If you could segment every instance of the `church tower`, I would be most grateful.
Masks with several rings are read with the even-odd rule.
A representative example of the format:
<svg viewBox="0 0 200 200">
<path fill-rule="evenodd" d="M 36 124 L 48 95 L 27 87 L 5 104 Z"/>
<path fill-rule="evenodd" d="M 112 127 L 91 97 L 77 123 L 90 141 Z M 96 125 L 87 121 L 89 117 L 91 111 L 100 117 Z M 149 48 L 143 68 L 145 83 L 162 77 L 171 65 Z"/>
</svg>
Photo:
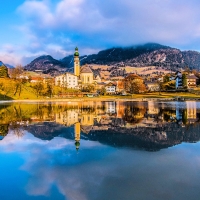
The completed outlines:
<svg viewBox="0 0 200 200">
<path fill-rule="evenodd" d="M 81 130 L 80 126 L 80 122 L 76 122 L 78 123 L 75 123 L 74 128 L 75 138 L 75 142 L 76 150 L 78 151 L 79 150 L 80 142 L 80 134 Z"/>
<path fill-rule="evenodd" d="M 80 65 L 79 54 L 77 46 L 75 49 L 74 58 L 74 74 L 77 76 L 81 75 L 80 74 Z"/>
</svg>

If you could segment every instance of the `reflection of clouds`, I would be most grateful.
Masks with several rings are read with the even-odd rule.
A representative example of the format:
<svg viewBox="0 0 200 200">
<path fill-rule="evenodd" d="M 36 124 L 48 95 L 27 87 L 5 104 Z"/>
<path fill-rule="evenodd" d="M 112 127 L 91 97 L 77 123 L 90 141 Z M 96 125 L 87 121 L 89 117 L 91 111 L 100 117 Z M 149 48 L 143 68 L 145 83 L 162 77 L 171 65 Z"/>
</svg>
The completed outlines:
<svg viewBox="0 0 200 200">
<path fill-rule="evenodd" d="M 102 180 L 108 169 L 103 169 L 101 163 L 99 163 L 99 159 L 102 160 L 110 152 L 98 148 L 98 143 L 96 148 L 94 145 L 87 147 L 88 142 L 83 141 L 81 144 L 84 149 L 84 154 L 82 153 L 82 149 L 77 153 L 74 146 L 61 149 L 57 151 L 47 150 L 46 147 L 41 147 L 40 145 L 40 150 L 36 154 L 41 156 L 36 156 L 36 158 L 29 159 L 27 163 L 22 168 L 30 173 L 30 178 L 26 188 L 29 195 L 49 195 L 50 191 L 53 184 L 57 186 L 60 192 L 68 199 L 80 199 L 85 200 L 89 198 L 87 196 L 90 191 L 90 186 L 98 187 Z M 100 175 L 98 179 L 93 175 Z M 93 146 L 94 150 L 89 148 Z"/>
<path fill-rule="evenodd" d="M 137 199 L 145 199 L 149 196 L 155 197 L 153 199 L 175 199 L 176 194 L 180 195 L 181 199 L 185 199 L 185 195 L 193 191 L 194 190 L 188 188 L 188 183 L 192 186 L 199 185 L 198 183 L 200 176 L 196 174 L 197 168 L 192 164 L 187 166 L 186 163 L 194 149 L 189 151 L 184 148 L 180 149 L 176 148 L 174 154 L 162 153 L 158 153 L 157 155 L 144 152 L 116 151 L 108 155 L 106 147 L 101 147 L 101 152 L 97 149 L 93 149 L 92 155 L 85 148 L 83 153 L 86 158 L 78 165 L 69 166 L 67 162 L 62 165 L 58 162 L 54 163 L 53 167 L 47 169 L 47 165 L 43 162 L 39 169 L 39 174 L 37 171 L 37 176 L 34 175 L 28 185 L 28 186 L 37 186 L 37 182 L 42 179 L 43 181 L 43 191 L 49 184 L 49 191 L 52 183 L 56 184 L 60 191 L 65 197 L 73 200 L 78 199 L 95 199 L 99 200 L 104 199 L 129 199 L 133 197 Z M 73 156 L 71 159 L 82 159 L 82 152 Z M 33 163 L 32 167 L 27 169 L 29 172 L 34 170 L 37 166 Z M 194 160 L 193 161 L 198 163 L 199 161 L 196 156 L 193 156 Z M 33 195 L 38 189 L 34 187 L 32 189 Z M 199 199 L 194 195 L 199 193 L 194 191 L 193 199 Z M 98 154 L 102 154 L 100 159 Z M 181 157 L 178 155 L 185 155 Z M 184 187 L 186 190 L 182 191 Z M 144 188 L 144 194 L 142 191 Z"/>
<path fill-rule="evenodd" d="M 44 141 L 34 137 L 30 134 L 26 133 L 24 137 L 18 138 L 10 133 L 0 143 L 1 152 L 21 152 L 25 162 L 21 169 L 29 173 L 29 179 L 26 186 L 26 192 L 30 195 L 36 196 L 41 195 L 49 197 L 52 193 L 52 188 L 56 185 L 59 191 L 66 199 L 73 200 L 92 200 L 113 199 L 117 200 L 144 199 L 199 199 L 199 185 L 200 176 L 199 171 L 200 161 L 199 154 L 200 144 L 184 144 L 157 152 L 152 152 L 124 149 L 117 149 L 102 145 L 96 142 L 86 141 L 81 141 L 81 148 L 77 153 L 74 146 L 74 141 L 67 140 L 59 137 L 49 141 Z"/>
<path fill-rule="evenodd" d="M 24 137 L 18 137 L 12 133 L 12 131 L 0 142 L 0 146 L 5 148 L 6 151 L 10 151 L 12 152 L 14 150 L 19 151 L 23 151 L 28 146 L 32 148 L 33 146 L 34 148 L 36 144 L 37 146 L 41 145 L 45 145 L 49 147 L 51 149 L 57 149 L 61 148 L 66 145 L 69 144 L 65 141 L 60 141 L 60 143 L 53 145 L 54 141 L 44 141 L 34 137 L 34 136 L 29 134 L 25 134 Z M 55 143 L 58 139 L 59 141 L 59 138 L 55 138 Z M 69 142 L 70 144 L 73 142 Z"/>
<path fill-rule="evenodd" d="M 88 165 L 90 162 L 90 160 L 95 160 L 104 157 L 105 152 L 98 152 L 98 158 L 96 158 L 96 155 L 90 156 L 92 148 L 97 148 L 101 145 L 97 142 L 92 142 L 84 141 L 80 144 L 88 148 L 87 149 L 86 152 L 88 156 L 81 154 L 81 150 L 77 153 L 74 145 L 74 141 L 67 140 L 62 138 L 55 138 L 50 141 L 44 141 L 39 139 L 28 133 L 27 133 L 21 138 L 16 137 L 11 131 L 0 143 L 0 148 L 5 152 L 22 152 L 22 156 L 24 157 L 25 163 L 21 168 L 21 169 L 29 172 L 30 176 L 26 188 L 28 194 L 36 196 L 41 195 L 49 196 L 52 186 L 52 185 L 56 185 L 61 193 L 70 199 L 87 199 L 84 194 L 83 186 L 80 179 L 84 179 L 88 176 L 87 180 L 91 179 L 90 182 L 97 181 L 92 178 L 93 177 L 89 178 L 89 174 L 88 170 L 90 167 L 83 168 L 83 171 L 78 169 L 80 164 L 85 161 Z M 83 192 L 76 192 L 80 189 Z M 99 170 L 97 166 L 95 170 Z M 86 171 L 84 174 L 84 169 Z"/>
</svg>

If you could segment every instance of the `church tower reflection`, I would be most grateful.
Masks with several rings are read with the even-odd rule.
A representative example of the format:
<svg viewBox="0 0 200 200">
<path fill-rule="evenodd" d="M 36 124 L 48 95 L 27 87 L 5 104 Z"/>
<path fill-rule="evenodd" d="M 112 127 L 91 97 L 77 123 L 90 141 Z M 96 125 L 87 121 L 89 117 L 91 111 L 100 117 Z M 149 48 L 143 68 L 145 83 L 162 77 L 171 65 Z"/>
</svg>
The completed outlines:
<svg viewBox="0 0 200 200">
<path fill-rule="evenodd" d="M 74 128 L 75 138 L 75 143 L 76 149 L 78 152 L 80 145 L 80 134 L 81 130 L 80 126 L 80 122 L 78 122 L 74 124 Z"/>
</svg>

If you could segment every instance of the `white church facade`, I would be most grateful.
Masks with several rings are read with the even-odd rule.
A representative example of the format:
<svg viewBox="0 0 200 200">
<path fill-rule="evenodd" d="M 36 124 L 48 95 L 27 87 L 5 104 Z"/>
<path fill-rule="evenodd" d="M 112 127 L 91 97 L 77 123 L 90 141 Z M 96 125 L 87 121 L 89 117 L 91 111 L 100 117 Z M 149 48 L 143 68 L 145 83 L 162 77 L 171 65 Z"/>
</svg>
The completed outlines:
<svg viewBox="0 0 200 200">
<path fill-rule="evenodd" d="M 80 62 L 78 49 L 76 46 L 75 50 L 74 57 L 74 74 L 66 72 L 67 73 L 55 77 L 55 85 L 57 86 L 70 88 L 77 89 L 91 84 L 95 84 L 95 82 L 101 82 L 99 75 L 96 80 L 94 77 L 94 74 L 92 70 L 88 65 L 80 66 Z"/>
</svg>

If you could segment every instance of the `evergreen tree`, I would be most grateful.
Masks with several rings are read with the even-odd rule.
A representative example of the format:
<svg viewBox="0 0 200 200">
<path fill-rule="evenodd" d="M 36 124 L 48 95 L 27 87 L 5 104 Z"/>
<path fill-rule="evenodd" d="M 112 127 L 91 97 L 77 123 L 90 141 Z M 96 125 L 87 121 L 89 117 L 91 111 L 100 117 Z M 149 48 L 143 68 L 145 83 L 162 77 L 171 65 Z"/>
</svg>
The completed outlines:
<svg viewBox="0 0 200 200">
<path fill-rule="evenodd" d="M 182 81 L 183 87 L 187 87 L 187 83 L 186 74 L 183 74 L 182 77 Z"/>
<path fill-rule="evenodd" d="M 9 77 L 8 72 L 8 70 L 6 66 L 5 65 L 1 65 L 3 66 L 0 66 L 0 78 L 8 78 Z"/>
</svg>

